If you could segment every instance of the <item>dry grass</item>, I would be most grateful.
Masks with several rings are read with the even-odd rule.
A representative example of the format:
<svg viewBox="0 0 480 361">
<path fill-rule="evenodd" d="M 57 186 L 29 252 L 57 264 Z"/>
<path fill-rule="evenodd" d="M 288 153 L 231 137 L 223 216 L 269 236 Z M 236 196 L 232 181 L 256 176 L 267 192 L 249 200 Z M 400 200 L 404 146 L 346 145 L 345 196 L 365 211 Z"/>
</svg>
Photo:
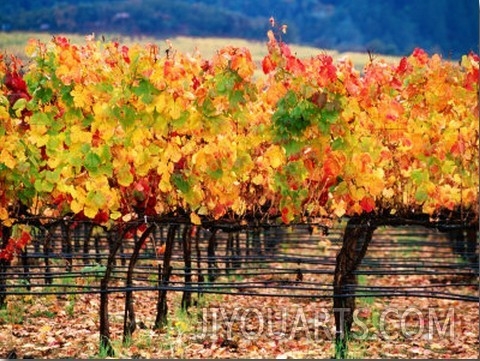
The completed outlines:
<svg viewBox="0 0 480 361">
<path fill-rule="evenodd" d="M 250 51 L 254 60 L 259 63 L 267 53 L 266 42 L 254 41 L 244 40 L 246 39 L 212 37 L 202 38 L 178 36 L 169 39 L 177 50 L 183 53 L 191 52 L 198 50 L 206 59 L 210 58 L 220 49 L 225 46 L 230 45 L 240 47 L 247 47 Z M 47 42 L 52 38 L 52 34 L 44 33 L 20 32 L 0 33 L 0 48 L 3 53 L 14 54 L 23 58 L 25 45 L 32 38 Z M 293 53 L 302 58 L 306 58 L 317 55 L 321 53 L 326 53 L 330 55 L 335 59 L 350 58 L 358 69 L 362 69 L 369 60 L 369 56 L 367 53 L 347 52 L 343 53 L 333 50 L 322 49 L 313 47 L 294 44 L 290 44 Z M 115 40 L 127 45 L 137 43 L 141 44 L 152 43 L 156 43 L 162 48 L 166 48 L 166 38 L 159 38 L 143 36 L 137 37 L 118 35 L 98 35 L 97 37 L 106 39 L 106 41 Z M 85 36 L 73 34 L 63 34 L 71 40 L 71 42 L 82 44 L 85 40 Z M 397 62 L 400 58 L 388 56 L 378 55 L 375 58 L 381 58 L 391 62 Z"/>
</svg>

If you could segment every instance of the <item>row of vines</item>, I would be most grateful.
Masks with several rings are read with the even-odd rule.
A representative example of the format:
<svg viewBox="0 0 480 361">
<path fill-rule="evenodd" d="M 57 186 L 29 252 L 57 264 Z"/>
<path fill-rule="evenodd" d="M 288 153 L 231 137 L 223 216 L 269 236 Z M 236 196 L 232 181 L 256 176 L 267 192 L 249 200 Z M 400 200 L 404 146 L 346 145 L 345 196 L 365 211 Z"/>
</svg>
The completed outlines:
<svg viewBox="0 0 480 361">
<path fill-rule="evenodd" d="M 261 64 L 261 75 L 247 48 L 221 48 L 212 59 L 203 59 L 199 53 L 181 54 L 169 42 L 164 50 L 153 44 L 127 47 L 115 42 L 103 42 L 88 36 L 84 45 L 75 45 L 59 35 L 46 44 L 33 40 L 26 46 L 27 64 L 5 54 L 0 59 L 0 184 L 0 222 L 7 228 L 16 224 L 14 237 L 4 242 L 0 257 L 8 259 L 29 240 L 27 219 L 31 217 L 91 219 L 106 228 L 144 217 L 183 216 L 194 224 L 220 219 L 232 221 L 277 219 L 286 223 L 299 222 L 318 217 L 338 217 L 369 213 L 392 215 L 420 213 L 436 216 L 445 211 L 475 214 L 478 200 L 478 101 L 479 56 L 471 53 L 456 64 L 418 49 L 395 65 L 375 58 L 360 73 L 348 59 L 336 63 L 325 53 L 307 59 L 299 59 L 270 30 L 267 54 Z"/>
<path fill-rule="evenodd" d="M 87 37 L 84 44 L 72 44 L 66 37 L 56 36 L 46 44 L 33 39 L 26 46 L 26 62 L 7 54 L 0 55 L 0 274 L 5 275 L 10 262 L 30 244 L 36 230 L 53 228 L 60 222 L 103 228 L 111 239 L 105 274 L 101 283 L 100 332 L 103 345 L 109 340 L 108 309 L 109 282 L 122 242 L 143 234 L 133 245 L 131 270 L 155 223 L 171 225 L 160 278 L 167 284 L 173 240 L 178 224 L 201 225 L 206 229 L 297 223 L 320 224 L 329 228 L 333 219 L 349 216 L 341 251 L 337 255 L 334 281 L 335 307 L 354 309 L 354 301 L 346 286 L 356 283 L 353 274 L 361 262 L 376 227 L 417 218 L 423 225 L 444 221 L 478 224 L 479 150 L 478 111 L 479 56 L 471 52 L 456 63 L 418 49 L 395 64 L 373 57 L 361 72 L 347 59 L 335 62 L 325 53 L 306 59 L 298 58 L 272 30 L 268 32 L 267 54 L 259 65 L 254 62 L 248 49 L 228 46 L 219 50 L 211 60 L 197 52 L 182 54 L 168 41 L 164 49 L 154 44 L 128 46 Z M 165 315 L 166 287 L 158 301 L 159 318 Z M 125 315 L 135 323 L 133 308 L 126 308 Z M 337 322 L 337 331 L 349 330 L 348 319 L 346 327 Z"/>
</svg>

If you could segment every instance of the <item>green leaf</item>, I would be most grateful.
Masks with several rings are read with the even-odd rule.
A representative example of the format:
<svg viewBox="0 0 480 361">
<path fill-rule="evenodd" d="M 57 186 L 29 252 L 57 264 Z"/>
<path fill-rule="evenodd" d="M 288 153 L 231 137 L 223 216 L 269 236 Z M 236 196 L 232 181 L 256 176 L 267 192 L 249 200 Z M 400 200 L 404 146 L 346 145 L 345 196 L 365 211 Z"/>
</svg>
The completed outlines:
<svg viewBox="0 0 480 361">
<path fill-rule="evenodd" d="M 26 108 L 27 104 L 27 100 L 23 98 L 21 98 L 17 100 L 13 106 L 13 110 L 15 110 L 15 114 L 17 117 L 21 117 L 21 115 L 22 111 Z"/>
<path fill-rule="evenodd" d="M 94 264 L 88 265 L 84 267 L 80 270 L 81 273 L 90 276 L 98 277 L 102 277 L 104 275 L 106 268 L 106 266 L 101 264 L 95 263 Z"/>
<path fill-rule="evenodd" d="M 418 202 L 422 203 L 428 200 L 429 196 L 427 191 L 426 191 L 425 187 L 421 186 L 417 189 L 417 190 L 415 194 L 415 198 Z"/>
<path fill-rule="evenodd" d="M 113 174 L 113 170 L 111 149 L 108 145 L 104 145 L 96 150 L 101 160 L 101 163 L 99 167 L 99 172 L 106 175 L 110 178 Z"/>
<path fill-rule="evenodd" d="M 126 105 L 122 106 L 123 107 L 116 106 L 112 109 L 112 113 L 115 118 L 117 118 L 124 129 L 127 129 L 131 127 L 135 124 L 136 114 L 135 110 L 130 106 Z"/>
<path fill-rule="evenodd" d="M 85 157 L 84 167 L 91 173 L 97 173 L 99 167 L 101 163 L 101 159 L 100 158 L 97 154 L 93 152 L 89 152 Z"/>
<path fill-rule="evenodd" d="M 296 93 L 290 90 L 286 94 L 277 104 L 277 109 L 273 115 L 272 118 L 277 135 L 281 139 L 301 136 L 300 135 L 304 132 L 306 128 L 312 124 L 312 120 L 318 116 L 318 109 L 314 104 L 307 100 L 303 99 L 299 99 Z"/>
<path fill-rule="evenodd" d="M 241 104 L 245 103 L 244 92 L 240 90 L 235 90 L 231 92 L 229 96 L 229 102 L 234 106 L 238 106 L 236 105 Z"/>
<path fill-rule="evenodd" d="M 231 72 L 224 72 L 226 73 L 221 73 L 215 77 L 216 83 L 216 90 L 218 94 L 223 95 L 230 95 L 231 92 L 235 85 L 235 77 L 233 73 Z"/>
<path fill-rule="evenodd" d="M 183 130 L 185 124 L 188 119 L 190 114 L 187 109 L 186 111 L 182 111 L 180 117 L 179 117 L 176 119 L 172 119 L 171 123 L 173 128 L 174 129 Z"/>
<path fill-rule="evenodd" d="M 36 191 L 40 193 L 45 193 L 43 192 L 49 193 L 53 191 L 54 185 L 54 184 L 44 179 L 36 179 L 34 183 L 34 187 Z"/>
<path fill-rule="evenodd" d="M 188 181 L 184 179 L 182 175 L 178 174 L 173 174 L 171 178 L 173 183 L 182 193 L 186 194 L 188 193 L 190 189 L 190 185 Z"/>
<path fill-rule="evenodd" d="M 89 143 L 85 143 L 80 146 L 80 150 L 82 153 L 86 155 L 90 152 L 92 147 L 91 146 Z"/>
<path fill-rule="evenodd" d="M 344 139 L 342 138 L 336 138 L 332 143 L 332 150 L 342 150 L 346 149 L 346 145 L 347 145 Z"/>
<path fill-rule="evenodd" d="M 218 168 L 218 169 L 211 171 L 208 172 L 208 174 L 212 179 L 216 180 L 220 179 L 223 175 L 223 171 L 222 168 Z"/>
<path fill-rule="evenodd" d="M 317 123 L 318 127 L 323 134 L 329 134 L 330 132 L 330 125 L 334 123 L 337 120 L 339 112 L 336 110 L 330 110 L 325 108 L 320 111 L 320 116 Z"/>
<path fill-rule="evenodd" d="M 31 119 L 30 121 L 32 125 L 42 125 L 49 126 L 51 123 L 51 119 L 46 113 L 40 112 L 34 112 L 36 113 L 32 114 Z"/>
<path fill-rule="evenodd" d="M 39 87 L 34 93 L 34 96 L 44 104 L 49 103 L 53 96 L 53 90 L 50 88 L 43 87 Z"/>
<path fill-rule="evenodd" d="M 5 95 L 1 94 L 0 95 L 0 106 L 5 107 L 5 108 L 9 106 L 9 101 L 7 97 Z"/>
<path fill-rule="evenodd" d="M 291 155 L 295 154 L 301 151 L 304 146 L 304 143 L 300 141 L 294 140 L 292 139 L 285 143 L 283 146 L 285 150 L 286 154 L 287 157 Z"/>
<path fill-rule="evenodd" d="M 149 104 L 153 101 L 155 95 L 158 95 L 160 91 L 147 79 L 141 79 L 138 85 L 139 86 L 134 87 L 133 89 L 133 93 L 139 97 L 141 98 L 144 103 Z"/>
<path fill-rule="evenodd" d="M 201 108 L 202 114 L 203 114 L 207 117 L 216 115 L 217 111 L 217 110 L 213 102 L 210 98 L 207 97 L 203 102 Z"/>
<path fill-rule="evenodd" d="M 13 109 L 17 111 L 17 110 L 21 110 L 25 109 L 27 104 L 27 100 L 24 98 L 19 98 L 15 103 L 13 106 Z"/>
<path fill-rule="evenodd" d="M 91 114 L 85 114 L 87 115 L 82 115 L 81 121 L 82 120 L 81 124 L 83 128 L 88 128 L 94 121 L 95 120 L 93 115 Z"/>
<path fill-rule="evenodd" d="M 73 88 L 74 86 L 73 84 L 69 85 L 62 84 L 62 86 L 60 90 L 61 98 L 66 104 L 69 108 L 73 108 L 74 106 L 74 99 L 72 93 Z"/>
<path fill-rule="evenodd" d="M 446 174 L 450 174 L 454 173 L 456 169 L 456 165 L 454 161 L 447 159 L 445 159 L 442 164 L 441 166 L 442 172 Z"/>
<path fill-rule="evenodd" d="M 51 183 L 55 184 L 59 182 L 60 180 L 60 176 L 62 169 L 61 167 L 57 167 L 57 168 L 51 171 L 46 171 L 45 176 L 45 180 L 46 180 Z"/>
<path fill-rule="evenodd" d="M 97 207 L 100 208 L 104 205 L 105 205 L 106 201 L 105 197 L 103 194 L 103 193 L 92 190 L 87 195 L 87 200 Z"/>
<path fill-rule="evenodd" d="M 56 137 L 50 136 L 47 141 L 46 146 L 47 155 L 54 155 L 58 153 L 58 150 L 63 148 L 61 139 L 58 137 Z"/>
<path fill-rule="evenodd" d="M 423 183 L 427 182 L 429 179 L 429 177 L 428 170 L 424 169 L 416 169 L 411 172 L 411 178 L 415 184 L 420 185 Z"/>
<path fill-rule="evenodd" d="M 78 172 L 82 167 L 82 158 L 78 156 L 70 156 L 72 157 L 68 157 L 69 164 L 71 164 Z"/>
</svg>

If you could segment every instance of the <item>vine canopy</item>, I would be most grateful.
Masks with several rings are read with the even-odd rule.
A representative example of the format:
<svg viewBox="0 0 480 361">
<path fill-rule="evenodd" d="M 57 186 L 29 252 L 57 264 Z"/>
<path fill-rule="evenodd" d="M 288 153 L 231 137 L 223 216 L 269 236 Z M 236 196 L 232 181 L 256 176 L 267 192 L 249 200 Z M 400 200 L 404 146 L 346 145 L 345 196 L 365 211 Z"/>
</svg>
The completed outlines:
<svg viewBox="0 0 480 361">
<path fill-rule="evenodd" d="M 472 53 L 464 55 L 460 63 L 453 63 L 419 49 L 396 64 L 373 58 L 360 73 L 348 59 L 335 62 L 326 53 L 300 60 L 271 30 L 268 34 L 267 53 L 261 64 L 255 64 L 248 49 L 229 46 L 220 49 L 212 59 L 205 59 L 199 53 L 185 54 L 178 52 L 168 41 L 164 49 L 154 44 L 126 46 L 115 42 L 102 42 L 90 35 L 83 44 L 72 44 L 66 37 L 56 36 L 48 44 L 33 40 L 26 46 L 27 64 L 5 54 L 0 59 L 0 222 L 8 227 L 28 216 L 52 218 L 70 216 L 76 219 L 89 219 L 106 226 L 148 216 L 184 215 L 195 225 L 207 220 L 275 219 L 287 223 L 322 217 L 333 218 L 367 213 L 394 214 L 417 212 L 435 216 L 445 212 L 477 213 L 478 195 L 478 102 L 479 56 Z"/>
</svg>

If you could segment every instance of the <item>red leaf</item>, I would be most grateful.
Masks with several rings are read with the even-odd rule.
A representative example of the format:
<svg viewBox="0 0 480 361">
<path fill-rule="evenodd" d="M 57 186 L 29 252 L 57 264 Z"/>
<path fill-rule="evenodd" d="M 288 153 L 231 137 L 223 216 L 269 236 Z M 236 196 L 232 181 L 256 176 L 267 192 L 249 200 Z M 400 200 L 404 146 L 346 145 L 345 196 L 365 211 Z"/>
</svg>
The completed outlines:
<svg viewBox="0 0 480 361">
<path fill-rule="evenodd" d="M 408 69 L 408 61 L 406 57 L 403 57 L 400 61 L 400 62 L 396 70 L 397 73 L 400 74 L 404 74 Z"/>
<path fill-rule="evenodd" d="M 359 203 L 362 208 L 365 212 L 369 213 L 375 209 L 375 202 L 372 198 L 368 197 L 364 197 Z"/>
<path fill-rule="evenodd" d="M 281 211 L 281 218 L 284 223 L 287 224 L 290 222 L 290 211 L 288 207 L 283 207 Z"/>
<path fill-rule="evenodd" d="M 53 38 L 55 44 L 61 47 L 65 48 L 69 46 L 69 41 L 66 37 L 62 36 L 55 36 L 54 39 Z"/>
<path fill-rule="evenodd" d="M 412 54 L 412 56 L 416 58 L 420 63 L 421 64 L 426 64 L 428 61 L 428 55 L 423 49 L 419 48 L 415 48 Z"/>
<path fill-rule="evenodd" d="M 129 49 L 126 45 L 122 46 L 121 50 L 124 61 L 128 64 L 130 64 L 130 58 L 128 53 L 129 51 Z"/>
<path fill-rule="evenodd" d="M 274 70 L 275 70 L 276 65 L 271 58 L 270 55 L 266 55 L 262 61 L 262 68 L 264 73 L 267 74 Z"/>
<path fill-rule="evenodd" d="M 286 69 L 294 73 L 301 73 L 305 71 L 305 67 L 301 60 L 293 56 L 289 56 L 287 59 Z"/>
<path fill-rule="evenodd" d="M 101 224 L 105 224 L 109 219 L 109 215 L 107 211 L 103 210 L 100 210 L 96 215 L 94 218 L 94 222 Z"/>
</svg>

